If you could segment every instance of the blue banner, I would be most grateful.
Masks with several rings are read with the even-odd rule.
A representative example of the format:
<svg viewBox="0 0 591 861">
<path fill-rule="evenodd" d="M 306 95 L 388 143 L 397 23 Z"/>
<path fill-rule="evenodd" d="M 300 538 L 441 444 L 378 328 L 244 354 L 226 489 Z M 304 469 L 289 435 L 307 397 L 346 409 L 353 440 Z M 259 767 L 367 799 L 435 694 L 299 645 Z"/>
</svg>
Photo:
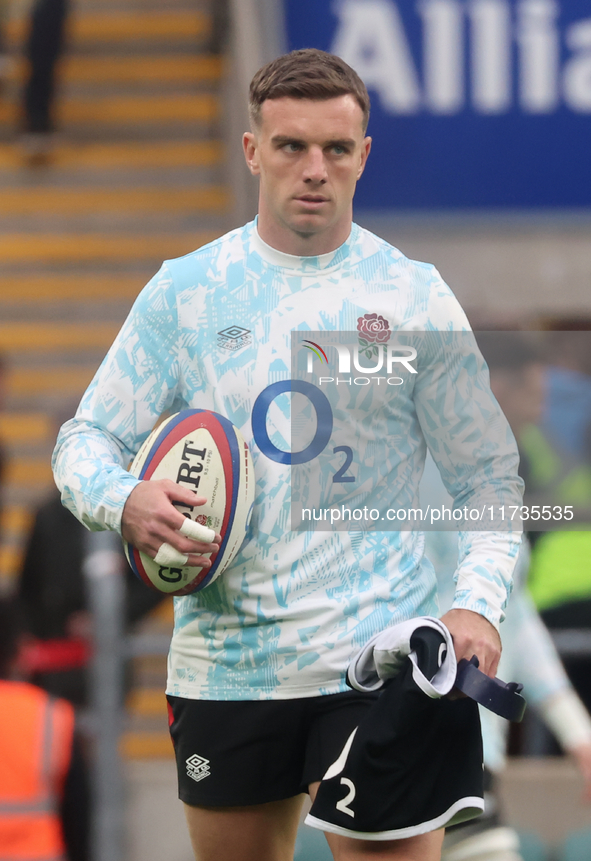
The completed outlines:
<svg viewBox="0 0 591 861">
<path fill-rule="evenodd" d="M 583 208 L 591 206 L 591 0 L 285 0 L 289 48 L 316 47 L 341 55 L 364 79 L 373 102 L 369 131 L 375 141 L 368 165 L 355 197 L 357 207 L 413 210 L 482 208 L 489 209 Z"/>
</svg>

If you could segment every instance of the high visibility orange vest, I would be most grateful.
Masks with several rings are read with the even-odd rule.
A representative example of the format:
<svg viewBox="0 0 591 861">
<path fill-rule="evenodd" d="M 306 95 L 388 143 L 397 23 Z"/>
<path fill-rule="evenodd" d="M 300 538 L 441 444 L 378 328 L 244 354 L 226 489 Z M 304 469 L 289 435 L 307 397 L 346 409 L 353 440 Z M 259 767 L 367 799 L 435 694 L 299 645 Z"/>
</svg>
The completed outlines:
<svg viewBox="0 0 591 861">
<path fill-rule="evenodd" d="M 52 698 L 44 691 L 27 683 L 0 680 L 0 861 L 64 861 L 65 851 L 59 809 L 65 779 L 70 763 L 74 724 L 74 712 L 70 703 Z"/>
</svg>

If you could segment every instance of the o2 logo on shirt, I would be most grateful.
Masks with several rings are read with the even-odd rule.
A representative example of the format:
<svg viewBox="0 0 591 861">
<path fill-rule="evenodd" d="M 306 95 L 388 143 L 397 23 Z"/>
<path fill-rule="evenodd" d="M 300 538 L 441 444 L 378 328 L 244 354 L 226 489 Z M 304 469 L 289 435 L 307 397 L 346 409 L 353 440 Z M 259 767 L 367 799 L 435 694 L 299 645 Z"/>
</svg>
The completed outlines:
<svg viewBox="0 0 591 861">
<path fill-rule="evenodd" d="M 328 445 L 333 429 L 333 413 L 329 400 L 320 389 L 308 382 L 296 380 L 284 380 L 271 384 L 260 393 L 255 402 L 252 413 L 252 425 L 254 440 L 263 454 L 275 462 L 287 465 L 295 465 L 307 463 L 320 455 Z M 267 416 L 271 404 L 278 396 L 288 392 L 298 392 L 309 399 L 316 413 L 317 424 L 315 434 L 308 446 L 298 452 L 287 452 L 278 448 L 271 442 L 267 429 Z M 345 474 L 353 459 L 353 450 L 349 445 L 333 447 L 333 454 L 345 454 L 345 460 L 333 477 L 333 483 L 346 483 L 355 481 L 354 476 Z"/>
</svg>

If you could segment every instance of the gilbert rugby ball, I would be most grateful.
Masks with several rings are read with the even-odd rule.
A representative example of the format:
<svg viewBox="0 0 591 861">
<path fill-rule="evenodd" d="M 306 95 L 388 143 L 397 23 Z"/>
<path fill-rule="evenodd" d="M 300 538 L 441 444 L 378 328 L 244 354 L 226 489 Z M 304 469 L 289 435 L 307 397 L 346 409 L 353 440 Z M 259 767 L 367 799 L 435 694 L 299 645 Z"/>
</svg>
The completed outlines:
<svg viewBox="0 0 591 861">
<path fill-rule="evenodd" d="M 219 551 L 210 555 L 211 567 L 176 567 L 160 563 L 124 541 L 125 554 L 136 575 L 151 588 L 172 595 L 185 595 L 203 589 L 215 580 L 234 558 L 245 538 L 253 503 L 255 482 L 250 451 L 239 430 L 225 417 L 208 410 L 188 409 L 173 415 L 155 428 L 139 450 L 130 468 L 130 473 L 142 480 L 170 479 L 206 498 L 206 504 L 192 507 L 177 503 L 176 507 L 188 518 L 222 535 Z"/>
</svg>

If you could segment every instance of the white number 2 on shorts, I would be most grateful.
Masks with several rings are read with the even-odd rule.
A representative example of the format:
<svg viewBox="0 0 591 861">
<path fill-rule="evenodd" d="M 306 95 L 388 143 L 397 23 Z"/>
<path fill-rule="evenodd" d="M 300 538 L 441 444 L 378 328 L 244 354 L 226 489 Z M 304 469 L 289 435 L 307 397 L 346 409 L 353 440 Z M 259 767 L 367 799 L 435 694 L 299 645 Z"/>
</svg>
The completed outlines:
<svg viewBox="0 0 591 861">
<path fill-rule="evenodd" d="M 348 787 L 349 791 L 347 795 L 341 800 L 336 803 L 336 808 L 341 811 L 354 818 L 354 811 L 347 806 L 354 800 L 356 793 L 356 789 L 354 784 L 349 778 L 342 777 L 340 781 L 341 785 Z"/>
</svg>

